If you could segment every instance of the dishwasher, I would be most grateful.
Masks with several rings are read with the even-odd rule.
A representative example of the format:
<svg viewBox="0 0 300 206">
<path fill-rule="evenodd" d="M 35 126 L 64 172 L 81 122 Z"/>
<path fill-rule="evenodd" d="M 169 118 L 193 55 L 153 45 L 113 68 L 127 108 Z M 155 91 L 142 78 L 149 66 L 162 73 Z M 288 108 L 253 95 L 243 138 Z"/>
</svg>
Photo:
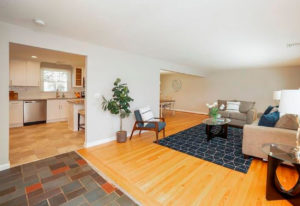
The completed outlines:
<svg viewBox="0 0 300 206">
<path fill-rule="evenodd" d="M 28 100 L 24 101 L 24 126 L 35 124 L 46 123 L 47 109 L 47 101 L 45 100 Z"/>
</svg>

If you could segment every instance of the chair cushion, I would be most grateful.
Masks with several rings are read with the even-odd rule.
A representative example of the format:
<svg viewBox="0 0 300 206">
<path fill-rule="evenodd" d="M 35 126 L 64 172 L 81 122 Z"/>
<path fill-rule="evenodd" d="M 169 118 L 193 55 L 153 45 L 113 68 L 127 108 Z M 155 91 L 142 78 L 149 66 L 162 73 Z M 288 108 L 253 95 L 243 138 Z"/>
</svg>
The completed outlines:
<svg viewBox="0 0 300 206">
<path fill-rule="evenodd" d="M 239 108 L 239 111 L 242 113 L 246 113 L 254 107 L 255 103 L 256 102 L 243 101 L 242 100 Z"/>
<path fill-rule="evenodd" d="M 148 105 L 147 107 L 141 108 L 139 109 L 141 117 L 143 121 L 150 121 L 154 119 L 154 115 L 153 114 L 150 107 Z"/>
<path fill-rule="evenodd" d="M 159 131 L 163 130 L 165 128 L 166 124 L 165 122 L 158 122 L 158 125 Z M 155 128 L 155 123 L 149 123 L 145 125 L 145 127 L 150 128 Z"/>
<path fill-rule="evenodd" d="M 239 120 L 246 121 L 247 117 L 248 116 L 244 113 L 236 112 L 229 112 L 229 118 L 235 119 Z"/>
<path fill-rule="evenodd" d="M 278 121 L 275 126 L 275 127 L 280 128 L 288 129 L 293 130 L 298 130 L 299 126 L 299 123 L 298 116 L 291 114 L 286 114 L 282 116 Z"/>
<path fill-rule="evenodd" d="M 262 117 L 260 119 L 258 124 L 259 126 L 274 127 L 277 122 L 278 121 L 280 116 L 279 112 L 272 112 L 274 113 L 265 114 L 267 115 L 262 115 Z"/>
<path fill-rule="evenodd" d="M 135 110 L 134 113 L 136 120 L 137 121 L 143 121 L 139 110 Z M 143 127 L 144 125 L 145 124 L 139 123 L 138 122 L 138 127 Z"/>
</svg>

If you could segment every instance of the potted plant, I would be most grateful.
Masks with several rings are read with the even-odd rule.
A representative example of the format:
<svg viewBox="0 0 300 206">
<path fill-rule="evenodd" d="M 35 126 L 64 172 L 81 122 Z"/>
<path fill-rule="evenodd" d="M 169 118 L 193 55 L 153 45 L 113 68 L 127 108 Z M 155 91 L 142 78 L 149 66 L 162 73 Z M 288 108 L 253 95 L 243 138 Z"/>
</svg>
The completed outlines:
<svg viewBox="0 0 300 206">
<path fill-rule="evenodd" d="M 220 111 L 219 110 L 217 102 L 214 102 L 212 105 L 208 104 L 205 105 L 209 108 L 209 113 L 210 117 L 212 117 L 215 121 L 218 117 L 219 119 L 221 115 L 217 113 Z M 222 104 L 220 107 L 220 108 L 222 111 L 225 107 L 226 106 Z"/>
<path fill-rule="evenodd" d="M 117 115 L 120 117 L 120 129 L 121 130 L 116 133 L 117 137 L 117 142 L 126 142 L 127 138 L 127 131 L 124 131 L 122 127 L 122 121 L 124 118 L 129 116 L 131 112 L 129 109 L 130 108 L 130 104 L 129 103 L 134 100 L 129 96 L 129 90 L 126 83 L 121 83 L 121 79 L 117 78 L 114 83 L 114 86 L 112 90 L 113 94 L 112 98 L 108 100 L 103 95 L 102 107 L 104 111 L 110 111 L 112 114 Z"/>
</svg>

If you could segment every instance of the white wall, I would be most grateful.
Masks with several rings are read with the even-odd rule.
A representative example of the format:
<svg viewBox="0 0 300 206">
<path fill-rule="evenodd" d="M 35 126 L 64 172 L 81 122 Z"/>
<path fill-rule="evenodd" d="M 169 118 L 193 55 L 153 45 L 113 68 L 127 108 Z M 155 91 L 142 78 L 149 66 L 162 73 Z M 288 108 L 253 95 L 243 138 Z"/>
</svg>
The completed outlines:
<svg viewBox="0 0 300 206">
<path fill-rule="evenodd" d="M 172 74 L 162 75 L 161 80 L 161 89 L 162 95 L 173 97 L 176 101 L 175 108 L 181 110 L 193 111 L 207 114 L 208 110 L 205 103 L 212 103 L 218 99 L 233 100 L 231 99 L 255 101 L 257 110 L 260 112 L 264 111 L 268 105 L 274 104 L 272 97 L 273 91 L 285 89 L 296 89 L 300 88 L 300 67 L 292 67 L 290 68 L 249 69 L 239 70 L 215 71 L 207 74 L 205 78 L 175 73 Z M 182 88 L 179 92 L 175 92 L 172 88 L 172 80 L 179 79 L 182 81 Z"/>
<path fill-rule="evenodd" d="M 135 100 L 132 105 L 132 109 L 147 105 L 152 107 L 154 112 L 158 116 L 159 108 L 159 70 L 163 69 L 198 75 L 204 75 L 203 73 L 187 67 L 176 65 L 166 62 L 107 48 L 63 37 L 45 33 L 38 29 L 34 31 L 21 27 L 0 22 L 0 69 L 1 73 L 0 78 L 0 100 L 1 105 L 0 110 L 0 149 L 1 153 L 0 158 L 0 167 L 8 163 L 9 159 L 9 145 L 9 113 L 8 99 L 9 83 L 9 42 L 17 43 L 83 55 L 87 55 L 87 85 L 86 102 L 87 110 L 87 121 L 86 140 L 88 145 L 108 137 L 113 137 L 119 128 L 119 121 L 117 117 L 114 117 L 107 112 L 102 111 L 99 103 L 94 97 L 95 92 L 101 95 L 109 96 L 114 80 L 118 77 L 127 82 L 132 96 Z M 130 132 L 134 119 L 132 115 L 129 119 L 124 121 L 124 128 Z"/>
</svg>

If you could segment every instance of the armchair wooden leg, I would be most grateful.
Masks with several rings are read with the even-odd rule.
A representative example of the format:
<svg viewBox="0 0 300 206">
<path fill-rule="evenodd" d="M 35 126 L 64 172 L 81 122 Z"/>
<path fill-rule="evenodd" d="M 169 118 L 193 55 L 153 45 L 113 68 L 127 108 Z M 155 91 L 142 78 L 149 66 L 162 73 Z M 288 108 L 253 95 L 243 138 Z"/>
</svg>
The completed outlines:
<svg viewBox="0 0 300 206">
<path fill-rule="evenodd" d="M 142 130 L 139 131 L 139 137 L 141 134 Z"/>
<path fill-rule="evenodd" d="M 157 130 L 156 131 L 156 142 L 158 142 L 158 136 L 159 134 Z"/>
<path fill-rule="evenodd" d="M 136 130 L 134 129 L 133 128 L 131 135 L 129 139 L 131 140 L 134 132 Z"/>
<path fill-rule="evenodd" d="M 163 130 L 163 136 L 165 139 L 165 127 Z"/>
</svg>

